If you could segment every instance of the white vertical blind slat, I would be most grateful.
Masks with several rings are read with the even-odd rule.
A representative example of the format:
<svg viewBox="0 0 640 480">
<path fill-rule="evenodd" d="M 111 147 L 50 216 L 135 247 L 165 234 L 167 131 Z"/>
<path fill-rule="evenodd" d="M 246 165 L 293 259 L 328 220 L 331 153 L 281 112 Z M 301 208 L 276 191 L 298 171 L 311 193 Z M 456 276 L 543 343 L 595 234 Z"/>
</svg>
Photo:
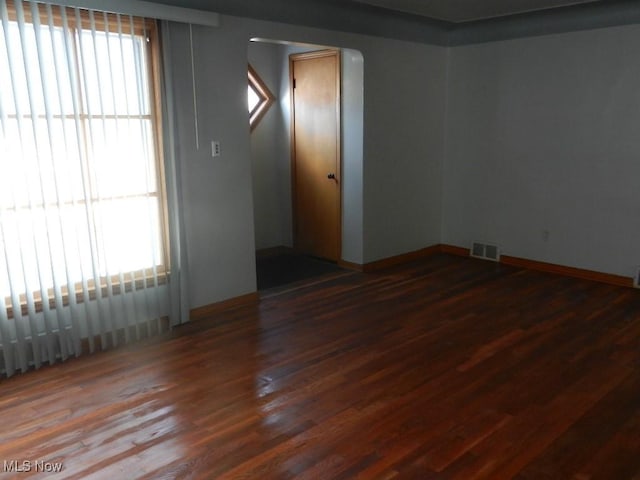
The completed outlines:
<svg viewBox="0 0 640 480">
<path fill-rule="evenodd" d="M 161 95 L 163 119 L 165 127 L 163 131 L 163 140 L 166 146 L 164 153 L 164 166 L 166 174 L 167 202 L 167 213 L 169 220 L 170 251 L 172 271 L 171 281 L 169 285 L 170 291 L 171 326 L 178 325 L 189 321 L 190 306 L 189 301 L 188 266 L 185 244 L 185 232 L 183 226 L 183 218 L 181 214 L 183 210 L 179 188 L 181 173 L 177 159 L 175 134 L 176 130 L 174 121 L 176 117 L 175 112 L 173 80 L 170 65 L 169 53 L 172 43 L 169 22 L 165 21 L 162 24 L 162 42 L 163 68 Z"/>
<path fill-rule="evenodd" d="M 7 372 L 14 372 L 16 368 L 15 365 L 15 357 L 14 340 L 17 335 L 12 333 L 12 331 L 7 312 L 7 306 L 4 293 L 0 294 L 0 344 L 2 345 L 4 366 Z M 0 119 L 2 147 L 0 159 L 7 159 L 9 154 L 9 150 L 6 138 L 8 134 L 8 125 L 7 110 L 3 103 L 2 95 L 0 98 Z M 3 247 L 0 256 L 0 261 L 6 276 L 8 277 L 8 254 L 7 250 L 4 246 L 6 243 L 4 231 L 4 210 L 0 208 L 0 243 Z M 4 20 L 7 16 L 5 3 L 1 0 L 0 5 L 0 17 L 3 21 L 1 23 L 3 34 L 6 42 L 7 27 Z M 0 51 L 0 56 L 4 53 Z"/>
<path fill-rule="evenodd" d="M 152 231 L 157 223 L 151 220 L 162 213 L 158 210 L 153 212 L 149 191 L 153 191 L 157 192 L 158 186 L 155 180 L 157 177 L 155 170 L 160 167 L 154 164 L 153 156 L 149 149 L 153 144 L 152 138 L 149 138 L 149 131 L 141 123 L 141 133 L 143 140 L 145 158 L 147 158 L 145 172 L 147 219 L 148 228 Z M 144 50 L 140 51 L 136 49 L 140 60 L 135 63 L 141 67 L 136 71 L 137 75 L 139 92 L 138 95 L 141 112 L 146 106 L 146 110 L 149 114 L 153 106 L 153 100 L 150 96 L 149 89 L 144 86 L 149 84 L 143 80 L 149 76 L 149 65 L 145 62 L 142 54 Z M 158 285 L 158 273 L 157 269 L 158 259 L 155 242 L 153 242 L 153 237 L 149 237 L 149 247 L 152 255 L 151 280 L 151 285 L 155 286 Z M 155 320 L 158 330 L 160 330 L 160 321 L 159 317 L 161 308 L 160 300 L 157 288 L 145 289 L 152 297 L 154 313 L 151 318 Z M 148 34 L 145 30 L 145 37 L 147 42 L 149 41 Z M 162 234 L 158 230 L 156 237 Z M 147 49 L 145 44 L 142 49 Z"/>
<path fill-rule="evenodd" d="M 64 55 L 67 74 L 71 88 L 70 98 L 72 110 L 72 125 L 68 127 L 74 131 L 75 147 L 79 158 L 86 154 L 84 146 L 83 127 L 80 117 L 81 100 L 78 93 L 79 85 L 79 76 L 75 66 L 76 46 L 75 39 L 70 30 L 66 9 L 61 7 L 60 11 L 63 43 L 63 48 L 59 55 Z M 93 351 L 94 339 L 93 332 L 93 316 L 85 300 L 78 306 L 75 283 L 70 272 L 70 263 L 65 261 L 65 271 L 68 279 L 67 286 L 68 299 L 72 320 L 72 332 L 75 351 L 78 356 L 81 351 L 81 340 L 83 329 L 88 331 L 87 335 L 89 343 L 90 351 Z M 83 299 L 88 299 L 90 295 L 84 263 L 80 262 L 79 267 L 81 279 L 80 286 Z M 73 244 L 75 244 L 76 253 L 82 251 L 80 226 L 77 217 L 71 222 L 74 228 Z M 81 209 L 82 205 L 75 189 L 71 189 L 71 202 L 72 208 L 70 216 Z M 71 163 L 67 162 L 67 174 L 71 179 L 74 173 Z M 71 148 L 65 134 L 65 153 L 69 155 Z M 82 192 L 86 196 L 86 191 L 83 187 Z M 68 121 L 63 121 L 63 125 L 67 125 Z M 82 162 L 80 162 L 80 170 L 82 171 Z M 84 178 L 84 172 L 80 178 Z"/>
<path fill-rule="evenodd" d="M 69 308 L 64 308 L 64 301 L 62 291 L 62 285 L 57 275 L 54 274 L 55 309 L 58 313 L 61 344 L 65 345 L 69 351 L 65 353 L 65 348 L 61 345 L 61 355 L 62 359 L 73 354 L 77 355 L 81 352 L 79 329 L 79 322 L 75 295 L 68 295 Z M 62 279 L 68 293 L 75 290 L 69 266 L 69 259 L 72 253 L 72 247 L 68 244 L 63 221 L 63 207 L 59 193 L 57 199 L 59 212 L 57 216 L 61 233 L 60 238 L 60 254 L 63 258 L 65 267 Z M 64 110 L 62 99 L 63 95 L 62 86 L 66 84 L 63 71 L 68 73 L 71 69 L 70 59 L 65 45 L 63 48 L 53 48 L 53 62 L 56 82 L 56 90 L 60 104 L 60 112 Z M 72 157 L 72 151 L 68 141 L 69 133 L 69 121 L 62 119 L 61 124 L 64 156 L 68 158 Z M 47 4 L 46 9 L 48 21 L 48 27 L 51 44 L 55 46 L 55 28 L 53 22 L 53 8 Z M 57 182 L 56 189 L 65 175 L 70 179 L 71 173 L 68 168 L 64 169 L 54 165 L 54 174 Z M 65 20 L 62 25 L 62 39 L 67 39 L 68 32 Z M 78 226 L 74 221 L 73 226 L 74 237 L 79 238 Z M 76 201 L 74 194 L 72 202 L 75 209 Z M 67 334 L 68 329 L 71 333 L 71 339 Z M 74 86 L 74 81 L 67 82 Z M 61 67 L 67 66 L 66 71 Z M 52 162 L 55 164 L 52 153 Z"/>
<path fill-rule="evenodd" d="M 2 346 L 4 363 L 6 372 L 12 373 L 16 370 L 15 361 L 15 354 L 14 339 L 17 337 L 11 331 L 7 310 L 7 306 L 4 294 L 0 296 L 0 343 Z M 0 213 L 0 244 L 4 244 L 4 237 L 3 220 L 1 212 Z M 3 258 L 4 265 L 7 266 L 7 259 Z M 6 256 L 6 249 L 3 249 L 5 254 Z"/>
<path fill-rule="evenodd" d="M 24 234 L 24 228 L 17 227 L 21 234 L 18 254 L 21 260 L 24 279 L 24 286 L 26 298 L 29 333 L 25 338 L 31 345 L 30 352 L 37 369 L 42 363 L 38 322 L 35 303 L 34 291 L 42 291 L 42 282 L 30 285 L 27 281 L 29 272 L 25 262 L 31 252 L 35 259 L 38 278 L 41 280 L 40 257 L 36 242 L 35 233 L 37 227 L 33 213 L 37 202 L 34 198 L 31 182 L 26 181 L 29 207 L 31 212 L 30 219 L 31 227 L 30 232 Z M 29 108 L 32 120 L 29 127 L 25 127 L 22 119 L 23 113 L 22 106 L 16 95 L 16 110 L 18 117 L 18 129 L 20 133 L 21 143 L 32 141 L 35 148 L 35 157 L 39 160 L 39 149 L 35 121 L 36 115 L 33 82 L 33 76 L 27 56 L 29 52 L 26 39 L 26 30 L 23 7 L 21 2 L 16 2 L 17 23 L 23 60 L 23 66 L 26 80 Z M 12 305 L 17 306 L 21 305 L 18 294 L 15 294 L 16 300 Z M 23 149 L 23 161 L 29 161 Z M 14 314 L 19 308 L 14 308 Z M 15 203 L 16 209 L 19 204 Z"/>
<path fill-rule="evenodd" d="M 57 212 L 52 210 L 47 200 L 42 175 L 39 180 L 43 202 L 47 253 L 49 257 L 47 262 L 38 262 L 38 272 L 40 280 L 42 305 L 48 348 L 48 359 L 51 364 L 55 360 L 58 350 L 63 359 L 68 357 L 62 293 L 57 276 L 52 266 L 56 256 L 65 254 L 64 252 L 54 251 L 54 244 L 51 233 L 61 230 L 59 210 L 61 206 L 57 179 L 54 174 L 50 180 L 53 184 Z M 49 80 L 45 74 L 44 48 L 42 43 L 39 12 L 36 4 L 31 2 L 31 10 L 41 84 L 44 102 L 47 132 L 48 155 L 41 156 L 38 149 L 38 162 L 41 170 L 48 167 L 42 164 L 49 158 L 50 168 L 55 172 L 54 147 L 53 115 L 49 90 L 46 86 Z M 51 310 L 47 288 L 47 283 L 43 276 L 43 270 L 47 263 L 52 280 L 55 308 Z M 58 84 L 60 79 L 56 78 L 54 83 Z"/>
<path fill-rule="evenodd" d="M 89 243 L 91 254 L 91 267 L 90 278 L 93 282 L 96 299 L 97 322 L 88 321 L 90 353 L 95 351 L 95 344 L 94 339 L 96 335 L 100 335 L 102 345 L 106 345 L 106 326 L 108 313 L 104 312 L 105 306 L 103 300 L 99 269 L 100 252 L 98 250 L 98 231 L 101 226 L 101 219 L 93 204 L 93 186 L 95 182 L 95 177 L 87 166 L 88 157 L 94 158 L 99 152 L 94 148 L 98 139 L 92 120 L 92 109 L 91 101 L 85 88 L 83 98 L 83 107 L 90 120 L 86 122 L 85 134 L 88 138 L 87 151 L 81 161 L 82 174 L 85 203 L 85 213 L 88 225 Z M 80 60 L 80 81 L 86 87 L 89 83 L 88 77 L 89 73 L 87 63 L 91 61 L 84 62 L 85 48 L 85 38 L 81 31 L 76 33 L 75 37 L 77 44 L 77 54 Z M 74 12 L 76 25 L 82 25 L 82 20 L 80 10 L 76 8 Z M 87 282 L 87 291 L 89 278 L 82 280 Z"/>
<path fill-rule="evenodd" d="M 143 60 L 140 49 L 136 44 L 133 32 L 133 17 L 129 17 L 130 27 L 130 32 L 129 36 L 132 37 L 131 45 L 136 67 L 135 71 L 137 108 L 137 112 L 145 112 L 145 98 L 144 89 L 142 84 L 143 80 Z M 145 271 L 142 282 L 144 286 L 143 290 L 145 313 L 146 318 L 154 318 L 153 309 L 154 299 L 149 289 L 149 279 Z M 143 141 L 144 150 L 142 154 L 146 156 L 146 151 L 147 139 L 144 126 L 141 122 L 139 125 L 139 132 Z M 146 323 L 145 328 L 149 333 L 150 325 Z M 145 175 L 145 183 L 148 190 L 148 182 Z M 156 276 L 154 270 L 152 280 L 155 280 Z M 151 254 L 155 253 L 151 244 Z M 150 217 L 147 214 L 147 219 Z"/>
<path fill-rule="evenodd" d="M 109 67 L 115 64 L 111 49 L 109 17 L 106 13 L 102 13 L 103 21 L 105 25 L 104 35 L 106 43 L 108 63 Z M 115 85 L 113 68 L 108 68 L 108 74 L 110 89 L 110 95 L 108 99 L 114 112 L 118 112 L 116 100 L 117 96 L 115 89 Z M 125 296 L 123 294 L 116 296 L 119 303 L 117 307 L 124 317 L 125 331 L 125 341 L 128 341 L 128 326 L 129 322 L 127 309 L 125 303 Z M 117 116 L 115 120 L 116 134 L 116 140 L 118 145 L 122 143 L 121 120 Z M 118 281 L 120 285 L 124 285 L 124 276 L 120 262 L 118 262 L 117 271 Z M 112 339 L 114 347 L 118 345 L 117 326 L 112 323 Z M 111 276 L 107 276 L 109 292 L 113 297 L 113 284 L 111 281 Z"/>
<path fill-rule="evenodd" d="M 102 278 L 100 264 L 100 259 L 105 266 L 107 262 L 104 230 L 105 228 L 103 205 L 99 203 L 92 208 L 95 224 L 99 230 L 95 238 L 103 257 L 96 256 L 96 262 L 98 266 L 98 276 L 94 271 L 94 277 L 99 300 L 98 307 L 103 306 L 103 315 L 100 322 L 102 342 L 102 349 L 106 346 L 106 338 L 110 333 L 112 343 L 116 344 L 116 329 L 114 324 L 113 287 L 111 280 L 111 275 L 104 275 L 107 289 L 106 300 L 101 288 Z M 109 136 L 107 129 L 105 111 L 106 102 L 104 96 L 103 80 L 105 72 L 101 71 L 101 67 L 104 63 L 97 61 L 101 56 L 97 46 L 98 40 L 98 34 L 96 30 L 95 13 L 91 9 L 89 13 L 90 23 L 90 31 L 92 39 L 91 45 L 93 53 L 97 85 L 102 132 L 102 138 L 105 148 L 108 142 L 106 140 Z M 102 198 L 98 172 L 93 168 L 92 189 L 92 193 L 99 198 Z M 87 83 L 84 88 L 87 93 L 87 110 L 90 114 L 89 86 Z M 93 135 L 93 121 L 89 120 L 89 124 Z M 102 153 L 94 150 L 93 155 L 96 156 Z"/>
<path fill-rule="evenodd" d="M 7 63 L 9 67 L 9 81 L 13 92 L 16 82 L 17 62 L 15 58 L 15 52 L 10 33 L 6 1 L 0 0 L 0 12 L 2 15 L 3 33 L 6 46 L 5 53 L 7 57 Z M 27 356 L 27 347 L 24 321 L 17 325 L 13 324 L 15 336 L 2 342 L 8 344 L 13 340 L 16 345 L 16 358 L 17 368 L 26 368 L 28 363 Z M 10 254 L 7 247 L 4 250 L 5 264 L 7 269 L 6 274 L 9 281 L 12 285 L 12 266 L 16 265 L 10 261 Z M 6 246 L 8 237 L 6 230 L 9 224 L 9 219 L 5 217 L 4 212 L 0 212 L 0 218 L 3 242 Z M 13 288 L 10 288 L 9 297 L 11 305 L 15 305 L 18 298 Z M 3 106 L 3 131 L 7 136 L 9 135 L 5 111 Z M 17 116 L 18 130 L 18 135 L 22 136 L 22 131 L 20 127 L 20 115 Z M 15 195 L 12 189 L 12 206 L 16 205 Z M 21 311 L 19 312 L 14 312 L 14 318 L 22 317 Z M 14 108 L 18 113 L 19 105 L 15 105 L 15 98 L 14 100 Z M 21 272 L 24 274 L 24 267 Z M 19 266 L 23 267 L 22 262 Z"/>
<path fill-rule="evenodd" d="M 126 79 L 126 69 L 123 52 L 126 50 L 123 42 L 122 19 L 120 13 L 116 17 L 116 29 L 120 54 L 119 58 L 121 73 L 121 78 L 117 79 L 112 78 L 112 82 L 119 81 L 123 86 L 123 91 L 125 99 L 126 126 L 127 131 L 131 131 L 131 112 L 129 107 L 130 97 L 128 83 Z M 130 309 L 123 305 L 125 314 L 124 318 L 125 322 L 125 341 L 129 343 L 131 334 L 130 329 L 132 326 L 135 333 L 136 340 L 140 340 L 140 332 L 139 325 L 129 313 Z M 134 279 L 131 289 L 133 293 L 131 300 L 132 301 L 134 313 L 139 302 L 137 293 L 136 283 Z M 124 279 L 121 268 L 119 268 L 119 276 L 121 284 L 124 285 Z M 120 129 L 117 134 L 120 135 Z M 115 100 L 115 92 L 114 94 L 114 102 Z"/>
</svg>

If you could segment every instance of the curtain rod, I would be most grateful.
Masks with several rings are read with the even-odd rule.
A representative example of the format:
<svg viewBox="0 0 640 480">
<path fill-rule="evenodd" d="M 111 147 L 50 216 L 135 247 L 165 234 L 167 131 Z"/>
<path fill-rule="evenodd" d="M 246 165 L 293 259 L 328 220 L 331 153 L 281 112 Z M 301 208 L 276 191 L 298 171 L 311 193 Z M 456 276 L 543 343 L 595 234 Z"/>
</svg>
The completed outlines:
<svg viewBox="0 0 640 480">
<path fill-rule="evenodd" d="M 199 25 L 218 27 L 220 23 L 219 14 L 215 12 L 193 9 L 162 4 L 139 0 L 35 0 L 41 3 L 46 3 L 71 7 L 90 9 L 104 11 L 110 13 L 115 13 L 187 23 Z"/>
</svg>

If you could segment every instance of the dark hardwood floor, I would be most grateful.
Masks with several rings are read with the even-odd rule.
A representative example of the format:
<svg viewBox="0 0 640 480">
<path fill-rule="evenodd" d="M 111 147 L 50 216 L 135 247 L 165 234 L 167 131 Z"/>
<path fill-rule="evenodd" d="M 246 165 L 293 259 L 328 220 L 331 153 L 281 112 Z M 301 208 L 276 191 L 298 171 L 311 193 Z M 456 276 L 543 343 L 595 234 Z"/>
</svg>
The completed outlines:
<svg viewBox="0 0 640 480">
<path fill-rule="evenodd" d="M 372 274 L 354 273 L 264 298 L 259 305 L 238 308 L 180 328 L 161 339 L 71 361 L 0 382 L 0 462 L 45 461 L 65 464 L 61 474 L 5 473 L 3 478 L 63 478 L 324 479 L 577 479 L 640 479 L 640 291 L 438 254 L 422 261 Z"/>
</svg>

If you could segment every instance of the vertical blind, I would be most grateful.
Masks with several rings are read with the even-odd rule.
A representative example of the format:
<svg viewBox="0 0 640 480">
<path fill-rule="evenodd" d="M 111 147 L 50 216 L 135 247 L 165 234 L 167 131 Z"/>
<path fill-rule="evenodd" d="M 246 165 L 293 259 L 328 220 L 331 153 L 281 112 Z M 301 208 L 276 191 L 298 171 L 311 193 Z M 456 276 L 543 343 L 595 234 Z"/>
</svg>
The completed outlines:
<svg viewBox="0 0 640 480">
<path fill-rule="evenodd" d="M 168 328 L 170 305 L 168 290 L 169 258 L 161 142 L 157 40 L 156 23 L 142 18 L 25 1 L 0 0 L 0 350 L 0 373 L 8 375 L 72 356 L 144 337 Z"/>
</svg>

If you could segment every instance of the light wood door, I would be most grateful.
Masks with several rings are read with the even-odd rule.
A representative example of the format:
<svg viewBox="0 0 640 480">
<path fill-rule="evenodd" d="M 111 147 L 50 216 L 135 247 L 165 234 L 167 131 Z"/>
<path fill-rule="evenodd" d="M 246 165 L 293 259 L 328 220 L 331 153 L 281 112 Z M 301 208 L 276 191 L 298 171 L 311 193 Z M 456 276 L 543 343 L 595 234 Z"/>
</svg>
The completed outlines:
<svg viewBox="0 0 640 480">
<path fill-rule="evenodd" d="M 341 247 L 340 128 L 340 56 L 338 51 L 324 49 L 324 51 L 290 55 L 290 70 L 293 89 L 292 98 L 292 137 L 294 236 L 295 247 L 301 252 L 334 261 L 339 260 Z"/>
</svg>

